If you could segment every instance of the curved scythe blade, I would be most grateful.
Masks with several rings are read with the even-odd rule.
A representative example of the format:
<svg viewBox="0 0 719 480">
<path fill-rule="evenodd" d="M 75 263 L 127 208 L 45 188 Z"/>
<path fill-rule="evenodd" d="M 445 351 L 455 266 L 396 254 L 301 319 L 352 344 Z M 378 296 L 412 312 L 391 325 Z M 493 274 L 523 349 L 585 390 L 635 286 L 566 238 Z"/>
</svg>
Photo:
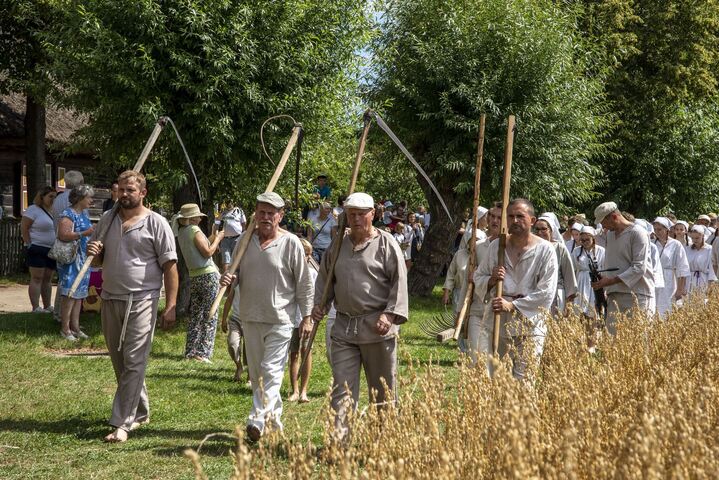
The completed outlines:
<svg viewBox="0 0 719 480">
<path fill-rule="evenodd" d="M 198 180 L 192 163 L 183 141 L 174 123 L 170 117 L 164 117 L 171 125 L 174 131 L 184 153 L 187 162 L 193 177 L 196 186 L 198 197 L 200 210 L 202 211 L 203 208 L 202 203 L 202 196 Z"/>
<path fill-rule="evenodd" d="M 373 111 L 371 113 L 375 119 L 378 125 L 392 140 L 409 160 L 412 164 L 428 183 L 440 202 L 451 221 L 454 221 L 443 198 L 434 184 L 424 170 L 414 158 L 377 112 Z"/>
</svg>

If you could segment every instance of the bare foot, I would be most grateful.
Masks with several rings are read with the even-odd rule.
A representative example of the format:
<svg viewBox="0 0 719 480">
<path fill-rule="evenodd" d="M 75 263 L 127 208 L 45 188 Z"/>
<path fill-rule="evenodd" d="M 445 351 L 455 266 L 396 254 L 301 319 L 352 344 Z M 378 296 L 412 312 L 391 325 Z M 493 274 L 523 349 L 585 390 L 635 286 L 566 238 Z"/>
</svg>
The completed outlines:
<svg viewBox="0 0 719 480">
<path fill-rule="evenodd" d="M 122 443 L 128 440 L 128 432 L 118 427 L 115 431 L 104 437 L 104 441 L 110 443 Z"/>
<path fill-rule="evenodd" d="M 300 396 L 299 401 L 299 403 L 309 403 L 310 401 L 310 400 L 305 392 Z"/>
<path fill-rule="evenodd" d="M 234 376 L 234 381 L 239 383 L 240 381 L 241 383 L 241 379 L 243 371 L 243 367 L 240 365 L 241 366 L 237 366 Z"/>
<path fill-rule="evenodd" d="M 294 402 L 298 401 L 299 397 L 299 394 L 296 392 L 294 392 L 288 399 L 289 402 Z"/>
</svg>

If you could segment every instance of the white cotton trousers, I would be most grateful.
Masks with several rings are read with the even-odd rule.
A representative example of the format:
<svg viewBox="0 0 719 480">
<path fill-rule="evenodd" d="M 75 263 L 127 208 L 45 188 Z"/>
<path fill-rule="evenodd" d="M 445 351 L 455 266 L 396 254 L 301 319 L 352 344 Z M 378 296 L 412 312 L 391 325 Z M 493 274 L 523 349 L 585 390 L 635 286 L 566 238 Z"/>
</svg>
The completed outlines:
<svg viewBox="0 0 719 480">
<path fill-rule="evenodd" d="M 253 393 L 253 405 L 246 424 L 256 426 L 262 433 L 268 421 L 276 430 L 282 430 L 281 416 L 283 406 L 280 393 L 293 328 L 292 324 L 270 324 L 244 321 L 242 325 L 244 333 L 248 367 Z"/>
<path fill-rule="evenodd" d="M 508 337 L 500 335 L 498 354 L 500 358 L 508 354 L 513 362 L 512 374 L 516 378 L 522 380 L 526 378 L 527 369 L 530 363 L 538 362 L 542 355 L 546 336 L 546 328 L 542 323 L 533 330 L 532 335 Z M 485 359 L 487 371 L 491 378 L 495 372 L 492 359 L 493 349 L 493 313 L 485 311 L 483 318 L 473 314 L 469 317 L 468 332 L 469 354 L 475 366 L 480 359 Z M 532 350 L 527 350 L 528 345 Z"/>
</svg>

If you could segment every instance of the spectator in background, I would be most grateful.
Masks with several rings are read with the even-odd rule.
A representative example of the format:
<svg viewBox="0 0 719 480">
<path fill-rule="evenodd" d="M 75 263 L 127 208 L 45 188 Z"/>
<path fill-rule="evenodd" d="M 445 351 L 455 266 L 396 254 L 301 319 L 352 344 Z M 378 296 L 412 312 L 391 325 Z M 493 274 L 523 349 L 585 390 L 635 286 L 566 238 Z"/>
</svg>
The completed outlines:
<svg viewBox="0 0 719 480">
<path fill-rule="evenodd" d="M 103 202 L 103 213 L 107 211 L 112 209 L 116 202 L 118 198 L 118 191 L 119 187 L 117 182 L 114 182 L 111 187 L 110 191 L 111 197 L 107 199 Z"/>
<path fill-rule="evenodd" d="M 79 338 L 84 339 L 89 337 L 80 329 L 79 318 L 82 304 L 82 300 L 88 296 L 88 291 L 90 271 L 85 273 L 82 280 L 71 298 L 69 292 L 85 261 L 88 241 L 94 230 L 87 212 L 92 205 L 94 192 L 93 188 L 87 185 L 81 185 L 73 188 L 69 195 L 70 206 L 61 213 L 57 235 L 58 239 L 65 242 L 77 241 L 77 251 L 73 263 L 57 265 L 59 279 L 58 288 L 63 297 L 61 317 L 61 337 L 74 342 Z"/>
<path fill-rule="evenodd" d="M 241 234 L 245 230 L 247 222 L 246 216 L 244 212 L 239 206 L 235 206 L 233 203 L 229 203 L 227 208 L 223 213 L 221 217 L 220 230 L 224 232 L 224 237 L 219 245 L 220 255 L 220 260 L 222 273 L 226 272 L 232 260 L 232 254 L 239 239 Z"/>
<path fill-rule="evenodd" d="M 210 308 L 219 288 L 219 273 L 212 259 L 213 255 L 224 237 L 223 230 L 208 240 L 198 225 L 206 215 L 202 213 L 197 204 L 185 204 L 181 208 L 178 218 L 179 227 L 178 243 L 188 267 L 190 279 L 190 317 L 188 321 L 185 354 L 185 359 L 193 359 L 201 362 L 210 363 L 213 352 L 217 322 L 217 312 L 213 317 L 209 316 Z"/>
<path fill-rule="evenodd" d="M 422 224 L 418 221 L 415 213 L 409 213 L 408 218 L 408 223 L 407 227 L 411 232 L 411 240 L 410 244 L 411 254 L 411 259 L 413 262 L 416 258 L 423 242 L 425 233 Z"/>
<path fill-rule="evenodd" d="M 417 219 L 423 226 L 426 232 L 430 224 L 430 213 L 426 211 L 426 209 L 423 205 L 419 205 L 417 209 Z"/>
<path fill-rule="evenodd" d="M 65 190 L 57 195 L 53 203 L 51 212 L 54 219 L 54 228 L 57 233 L 59 220 L 64 210 L 70 206 L 69 195 L 72 189 L 84 183 L 84 178 L 81 172 L 72 170 L 66 172 L 64 176 Z M 55 296 L 54 307 L 54 314 L 55 318 L 59 323 L 61 320 L 62 300 L 62 296 L 60 292 L 60 283 L 58 283 Z"/>
<path fill-rule="evenodd" d="M 319 174 L 316 178 L 317 184 L 314 189 L 316 195 L 318 195 L 319 199 L 324 200 L 330 198 L 331 194 L 331 189 L 327 182 L 327 175 L 323 173 L 324 174 Z"/>
<path fill-rule="evenodd" d="M 336 232 L 337 222 L 335 218 L 331 213 L 332 209 L 331 204 L 324 202 L 320 205 L 318 217 L 313 216 L 307 219 L 311 222 L 311 226 L 307 231 L 307 237 L 313 247 L 312 254 L 313 258 L 319 263 L 325 251 L 329 246 Z"/>
<path fill-rule="evenodd" d="M 305 403 L 309 402 L 307 391 L 312 364 L 312 354 L 310 350 L 302 372 L 300 373 L 301 359 L 304 354 L 306 345 L 302 344 L 300 336 L 300 325 L 303 319 L 301 310 L 298 305 L 295 315 L 294 326 L 289 348 L 289 363 L 290 381 L 292 393 L 287 400 L 291 402 L 299 401 L 299 403 Z M 307 239 L 299 239 L 304 249 L 305 259 L 308 265 L 308 270 L 312 285 L 314 285 L 317 278 L 319 265 L 314 261 L 312 244 Z"/>
<path fill-rule="evenodd" d="M 384 221 L 385 208 L 383 203 L 380 202 L 375 205 L 375 211 L 373 221 L 373 226 L 376 228 L 381 228 L 385 226 Z"/>
<path fill-rule="evenodd" d="M 346 196 L 344 195 L 339 195 L 338 198 L 337 202 L 337 206 L 333 208 L 332 213 L 336 220 L 342 214 L 344 210 L 343 206 Z"/>
<path fill-rule="evenodd" d="M 49 185 L 39 190 L 35 196 L 34 202 L 23 214 L 21 222 L 21 233 L 24 244 L 27 248 L 26 263 L 29 269 L 31 278 L 28 291 L 33 313 L 40 313 L 53 312 L 52 299 L 52 287 L 51 282 L 53 273 L 56 268 L 55 260 L 49 258 L 47 254 L 54 244 L 56 236 L 53 217 L 50 212 L 56 193 L 55 189 Z M 39 305 L 40 297 L 42 297 L 44 308 Z"/>
</svg>

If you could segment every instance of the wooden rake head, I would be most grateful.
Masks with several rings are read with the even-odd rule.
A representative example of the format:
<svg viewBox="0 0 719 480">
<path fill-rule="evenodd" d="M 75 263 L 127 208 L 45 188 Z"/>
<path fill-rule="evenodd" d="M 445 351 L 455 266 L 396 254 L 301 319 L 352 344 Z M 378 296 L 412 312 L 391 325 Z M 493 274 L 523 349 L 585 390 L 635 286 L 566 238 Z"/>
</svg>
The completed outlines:
<svg viewBox="0 0 719 480">
<path fill-rule="evenodd" d="M 446 309 L 446 306 L 444 312 L 441 312 L 432 316 L 428 319 L 418 324 L 421 331 L 431 338 L 433 338 L 443 343 L 451 339 L 454 332 L 456 317 L 455 313 Z"/>
</svg>

